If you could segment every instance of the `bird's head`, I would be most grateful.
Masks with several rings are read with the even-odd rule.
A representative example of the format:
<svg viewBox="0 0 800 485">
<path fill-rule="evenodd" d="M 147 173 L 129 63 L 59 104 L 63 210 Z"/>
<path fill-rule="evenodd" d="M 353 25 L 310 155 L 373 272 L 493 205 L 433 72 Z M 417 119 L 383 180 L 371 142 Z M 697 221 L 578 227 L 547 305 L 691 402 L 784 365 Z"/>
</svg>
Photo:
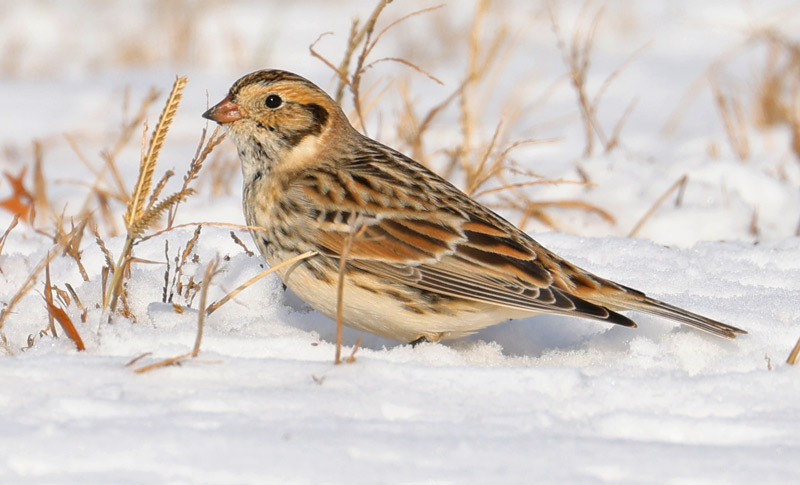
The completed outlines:
<svg viewBox="0 0 800 485">
<path fill-rule="evenodd" d="M 307 153 L 312 146 L 330 144 L 330 139 L 323 144 L 323 138 L 329 138 L 330 132 L 345 129 L 352 129 L 341 109 L 325 92 L 307 79 L 289 72 L 277 70 L 263 70 L 246 75 L 234 83 L 226 97 L 220 102 L 205 112 L 202 116 L 224 126 L 232 140 L 237 146 L 242 161 L 259 159 L 270 165 L 280 162 L 299 150 Z"/>
</svg>

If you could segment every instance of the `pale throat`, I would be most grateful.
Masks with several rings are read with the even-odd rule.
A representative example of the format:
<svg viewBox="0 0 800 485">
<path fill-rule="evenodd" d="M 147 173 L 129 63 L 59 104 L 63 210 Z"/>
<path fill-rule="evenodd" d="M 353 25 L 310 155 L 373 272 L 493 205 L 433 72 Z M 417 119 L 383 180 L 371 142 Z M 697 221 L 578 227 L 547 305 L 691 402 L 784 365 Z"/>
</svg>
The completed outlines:
<svg viewBox="0 0 800 485">
<path fill-rule="evenodd" d="M 281 159 L 278 169 L 282 172 L 291 172 L 298 171 L 308 165 L 316 163 L 320 150 L 320 137 L 315 135 L 307 135 L 296 145 L 287 150 Z"/>
</svg>

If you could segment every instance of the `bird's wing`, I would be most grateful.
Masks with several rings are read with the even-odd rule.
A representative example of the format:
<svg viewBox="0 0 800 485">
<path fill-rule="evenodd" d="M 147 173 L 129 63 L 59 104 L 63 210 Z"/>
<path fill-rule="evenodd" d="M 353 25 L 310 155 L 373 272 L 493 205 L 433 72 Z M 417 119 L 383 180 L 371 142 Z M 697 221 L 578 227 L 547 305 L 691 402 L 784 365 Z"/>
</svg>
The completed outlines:
<svg viewBox="0 0 800 485">
<path fill-rule="evenodd" d="M 600 305 L 590 302 L 561 286 L 567 284 L 575 288 L 585 284 L 599 285 L 587 275 L 572 281 L 552 255 L 511 224 L 475 202 L 451 185 L 423 167 L 407 159 L 404 164 L 380 163 L 380 156 L 394 157 L 401 156 L 395 152 L 379 152 L 353 161 L 345 168 L 314 169 L 293 183 L 294 196 L 304 200 L 315 234 L 305 236 L 326 256 L 339 258 L 345 250 L 347 264 L 383 279 L 438 293 L 526 311 L 565 314 L 602 320 L 627 326 L 636 326 L 633 321 Z"/>
</svg>

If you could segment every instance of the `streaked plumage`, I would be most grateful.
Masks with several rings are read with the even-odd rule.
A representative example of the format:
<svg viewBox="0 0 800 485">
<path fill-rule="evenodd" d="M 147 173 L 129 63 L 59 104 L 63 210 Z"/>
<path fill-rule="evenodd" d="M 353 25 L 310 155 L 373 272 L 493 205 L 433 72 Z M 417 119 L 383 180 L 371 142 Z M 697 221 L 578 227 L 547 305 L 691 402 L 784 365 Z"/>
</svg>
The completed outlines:
<svg viewBox="0 0 800 485">
<path fill-rule="evenodd" d="M 641 292 L 594 275 L 558 257 L 523 232 L 414 160 L 354 130 L 339 106 L 327 94 L 305 78 L 284 71 L 272 70 L 251 73 L 235 83 L 225 99 L 202 115 L 225 126 L 238 151 L 244 175 L 243 205 L 248 224 L 265 229 L 250 231 L 264 258 L 272 265 L 312 249 L 320 254 L 278 272 L 284 283 L 319 312 L 334 317 L 339 258 L 349 239 L 344 295 L 344 324 L 382 336 L 409 342 L 460 337 L 506 320 L 541 313 L 572 315 L 633 327 L 637 324 L 616 311 L 634 310 L 673 319 L 719 336 L 731 338 L 744 331 L 644 296 Z"/>
</svg>

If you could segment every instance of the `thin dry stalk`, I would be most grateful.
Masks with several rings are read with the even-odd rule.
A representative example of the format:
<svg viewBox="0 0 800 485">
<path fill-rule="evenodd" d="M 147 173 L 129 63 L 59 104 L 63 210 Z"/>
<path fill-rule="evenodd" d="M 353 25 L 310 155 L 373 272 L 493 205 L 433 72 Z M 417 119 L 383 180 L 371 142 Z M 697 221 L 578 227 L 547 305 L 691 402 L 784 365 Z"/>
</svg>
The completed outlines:
<svg viewBox="0 0 800 485">
<path fill-rule="evenodd" d="M 344 282 L 346 271 L 347 260 L 353 242 L 358 233 L 364 232 L 366 226 L 359 228 L 360 223 L 357 219 L 353 225 L 350 232 L 344 242 L 339 259 L 339 267 L 337 283 L 336 334 L 336 343 L 334 364 L 337 365 L 341 363 L 341 351 L 343 331 L 344 286 Z"/>
<path fill-rule="evenodd" d="M 726 95 L 722 90 L 718 82 L 712 82 L 711 85 L 716 105 L 720 115 L 730 145 L 736 155 L 740 161 L 746 161 L 750 156 L 750 145 L 747 130 L 747 125 L 741 103 L 737 97 L 733 95 Z"/>
<path fill-rule="evenodd" d="M 633 98 L 623 114 L 620 118 L 615 126 L 611 136 L 606 142 L 605 151 L 609 152 L 616 148 L 619 144 L 621 132 L 624 125 L 630 116 L 638 101 L 638 98 Z"/>
<path fill-rule="evenodd" d="M 682 188 L 688 181 L 688 175 L 684 174 L 681 178 L 676 181 L 653 205 L 645 214 L 633 228 L 630 232 L 627 237 L 631 238 L 635 236 L 647 221 L 672 193 Z"/>
<path fill-rule="evenodd" d="M 594 150 L 594 139 L 597 125 L 594 112 L 595 108 L 587 91 L 586 85 L 590 63 L 591 51 L 595 31 L 603 9 L 596 13 L 582 42 L 579 27 L 574 30 L 571 45 L 568 47 L 561 33 L 559 24 L 556 18 L 552 3 L 548 2 L 548 12 L 550 16 L 551 23 L 564 64 L 568 67 L 571 83 L 578 97 L 578 101 L 585 132 L 586 146 L 584 153 L 586 157 L 591 156 Z M 589 2 L 588 0 L 582 6 L 578 21 L 579 24 L 588 10 Z"/>
<path fill-rule="evenodd" d="M 207 267 L 204 274 L 203 282 L 200 294 L 200 305 L 198 315 L 198 328 L 194 346 L 190 356 L 195 357 L 199 354 L 203 334 L 205 319 L 207 315 L 207 296 L 209 287 L 214 276 L 218 274 L 219 259 L 215 258 Z"/>
<path fill-rule="evenodd" d="M 318 53 L 313 47 L 328 33 L 321 34 L 309 47 L 312 56 L 318 58 L 336 73 L 338 81 L 334 99 L 341 104 L 345 87 L 349 88 L 353 99 L 353 103 L 360 129 L 366 134 L 365 111 L 361 89 L 362 75 L 377 63 L 389 61 L 397 62 L 412 68 L 438 83 L 443 84 L 439 80 L 408 60 L 394 57 L 385 57 L 368 63 L 367 59 L 383 35 L 393 27 L 414 16 L 434 10 L 440 7 L 425 8 L 407 15 L 391 23 L 381 31 L 373 38 L 376 23 L 383 10 L 393 0 L 380 0 L 363 26 L 359 30 L 359 20 L 355 19 L 352 23 L 344 55 L 338 67 Z M 359 46 L 362 46 L 351 75 L 349 66 L 355 53 Z"/>
<path fill-rule="evenodd" d="M 370 41 L 377 19 L 383 10 L 392 0 L 380 0 L 365 24 L 362 30 L 363 43 L 361 53 L 356 62 L 356 66 L 351 77 L 349 85 L 353 99 L 354 106 L 361 126 L 362 131 L 366 134 L 366 125 L 363 115 L 360 97 L 360 84 L 362 78 L 364 63 L 373 46 Z"/>
<path fill-rule="evenodd" d="M 181 362 L 191 357 L 193 353 L 189 352 L 167 359 L 142 367 L 134 370 L 134 373 L 139 374 L 145 373 L 162 367 L 179 364 Z"/>
<path fill-rule="evenodd" d="M 754 236 L 755 240 L 758 241 L 760 237 L 759 222 L 759 213 L 757 207 L 753 212 L 749 227 L 749 231 L 750 235 Z"/>
<path fill-rule="evenodd" d="M 49 201 L 47 195 L 47 185 L 43 173 L 42 163 L 43 161 L 43 147 L 41 141 L 37 140 L 34 143 L 34 159 L 33 182 L 33 204 L 36 209 L 36 214 L 41 217 L 45 217 L 50 214 L 51 210 Z"/>
<path fill-rule="evenodd" d="M 140 360 L 150 355 L 152 355 L 152 352 L 145 352 L 135 357 L 125 364 L 125 367 L 129 367 L 133 365 Z"/>
<path fill-rule="evenodd" d="M 476 117 L 473 109 L 475 85 L 484 71 L 480 60 L 482 40 L 481 38 L 482 28 L 488 9 L 489 4 L 487 0 L 480 0 L 477 5 L 469 35 L 469 49 L 467 73 L 464 88 L 459 99 L 461 114 L 460 120 L 462 140 L 459 150 L 463 159 L 464 154 L 471 152 L 473 133 L 476 122 Z M 462 161 L 462 166 L 466 165 Z"/>
<path fill-rule="evenodd" d="M 156 203 L 158 198 L 171 177 L 174 176 L 174 171 L 168 169 L 156 185 L 151 194 L 147 205 L 145 210 L 150 210 Z"/>
<path fill-rule="evenodd" d="M 177 225 L 157 231 L 141 237 L 136 243 L 139 244 L 177 229 L 189 227 L 203 226 L 232 228 L 240 230 L 265 230 L 265 228 L 260 226 L 250 226 L 232 223 L 210 222 L 191 222 Z"/>
<path fill-rule="evenodd" d="M 52 336 L 57 338 L 57 333 L 55 327 L 54 317 L 53 313 L 50 309 L 53 305 L 52 290 L 49 260 L 45 267 L 45 279 L 44 298 L 48 308 L 48 327 L 49 331 Z"/>
<path fill-rule="evenodd" d="M 508 190 L 521 188 L 536 185 L 556 185 L 567 184 L 584 186 L 589 187 L 595 185 L 591 183 L 580 181 L 572 181 L 560 179 L 556 179 L 552 180 L 537 180 L 524 182 L 503 184 L 502 186 L 484 190 L 473 194 L 472 197 L 476 199 L 489 194 Z"/>
<path fill-rule="evenodd" d="M 208 307 L 206 313 L 209 315 L 240 293 L 242 291 L 264 277 L 282 268 L 318 254 L 316 251 L 309 251 L 282 262 L 262 272 L 250 279 L 222 298 Z"/>
<path fill-rule="evenodd" d="M 252 257 L 255 255 L 253 251 L 249 250 L 249 249 L 241 239 L 236 235 L 234 231 L 230 231 L 230 235 L 234 242 L 238 245 L 244 250 L 248 257 Z"/>
<path fill-rule="evenodd" d="M 76 292 L 70 283 L 65 283 L 65 285 L 70 294 L 81 312 L 81 322 L 83 323 L 87 322 L 88 310 L 82 303 Z"/>
<path fill-rule="evenodd" d="M 563 61 L 569 70 L 569 77 L 577 96 L 586 139 L 585 157 L 591 156 L 594 151 L 594 140 L 595 136 L 600 140 L 606 152 L 610 152 L 619 145 L 619 136 L 624 125 L 636 104 L 636 99 L 632 100 L 620 119 L 616 124 L 611 137 L 607 137 L 597 117 L 598 107 L 603 94 L 611 84 L 631 62 L 639 56 L 648 48 L 650 44 L 646 44 L 635 51 L 616 68 L 604 81 L 593 97 L 589 95 L 587 85 L 589 70 L 591 63 L 591 54 L 595 33 L 604 12 L 602 7 L 594 15 L 586 32 L 582 33 L 580 25 L 588 21 L 584 18 L 589 14 L 590 0 L 586 0 L 581 9 L 569 47 L 561 33 L 551 0 L 547 4 L 551 23 Z"/>
<path fill-rule="evenodd" d="M 434 120 L 455 100 L 459 98 L 469 79 L 465 79 L 458 87 L 458 88 L 440 103 L 429 110 L 420 122 L 413 109 L 414 105 L 411 101 L 406 89 L 401 92 L 403 97 L 404 113 L 407 127 L 403 132 L 406 144 L 412 149 L 412 158 L 425 164 L 426 157 L 423 145 L 423 137 L 426 132 Z"/>
<path fill-rule="evenodd" d="M 64 214 L 58 215 L 55 220 L 55 234 L 51 236 L 54 242 L 58 245 L 63 248 L 62 254 L 69 256 L 74 260 L 84 281 L 89 281 L 89 276 L 81 260 L 82 252 L 80 247 L 85 229 L 88 223 L 93 220 L 92 214 L 85 212 L 77 226 L 71 219 L 71 228 L 68 232 L 64 227 Z M 93 223 L 93 227 L 96 227 L 96 223 Z"/>
<path fill-rule="evenodd" d="M 2 255 L 3 248 L 6 241 L 10 233 L 18 224 L 20 217 L 19 215 L 15 215 L 11 222 L 3 234 L 0 238 L 0 255 Z"/>
<path fill-rule="evenodd" d="M 178 294 L 183 296 L 190 305 L 196 293 L 200 288 L 191 276 L 188 283 L 184 285 L 182 281 L 183 270 L 199 239 L 202 227 L 201 225 L 197 225 L 196 229 L 180 255 L 175 257 L 175 270 L 170 288 L 175 288 Z M 167 253 L 167 272 L 165 275 L 165 282 L 168 281 L 169 267 L 169 256 Z M 169 297 L 163 302 L 172 302 L 173 298 L 173 292 L 169 291 Z M 167 288 L 165 286 L 165 296 L 167 292 Z M 200 257 L 195 254 L 195 259 Z"/>
<path fill-rule="evenodd" d="M 490 157 L 498 141 L 503 123 L 503 119 L 501 119 L 496 126 L 494 133 L 486 149 L 476 165 L 470 165 L 464 166 L 467 178 L 467 186 L 465 192 L 470 196 L 486 182 L 498 174 L 502 166 L 503 157 L 496 158 L 490 169 L 486 170 L 486 164 Z"/>
<path fill-rule="evenodd" d="M 8 355 L 13 356 L 15 355 L 15 353 L 11 348 L 5 335 L 1 330 L 0 333 L 0 347 L 1 347 L 6 351 Z"/>
</svg>

